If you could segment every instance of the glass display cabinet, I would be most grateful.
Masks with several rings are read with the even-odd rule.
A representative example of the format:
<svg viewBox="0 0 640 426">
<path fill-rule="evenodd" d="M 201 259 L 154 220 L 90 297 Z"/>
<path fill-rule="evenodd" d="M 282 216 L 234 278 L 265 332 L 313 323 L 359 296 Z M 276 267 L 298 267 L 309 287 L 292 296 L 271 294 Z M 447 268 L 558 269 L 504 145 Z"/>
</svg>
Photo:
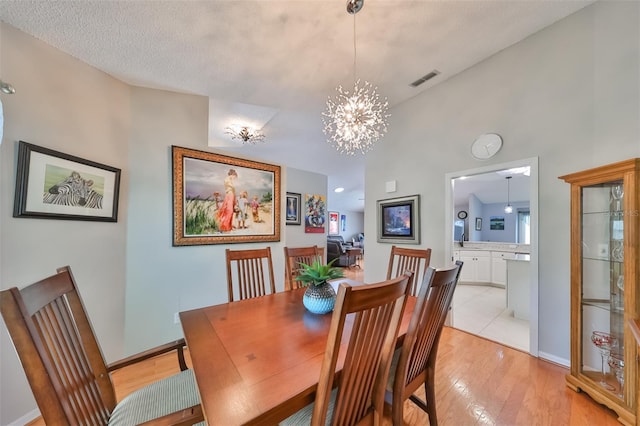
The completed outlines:
<svg viewBox="0 0 640 426">
<path fill-rule="evenodd" d="M 638 417 L 638 376 L 636 359 L 638 347 L 628 324 L 630 320 L 640 318 L 639 290 L 640 278 L 639 246 L 640 234 L 639 194 L 640 188 L 640 159 L 637 158 L 559 177 L 571 185 L 571 367 L 565 383 L 574 390 L 586 392 L 596 401 L 605 405 L 616 412 L 621 423 L 636 426 Z"/>
</svg>

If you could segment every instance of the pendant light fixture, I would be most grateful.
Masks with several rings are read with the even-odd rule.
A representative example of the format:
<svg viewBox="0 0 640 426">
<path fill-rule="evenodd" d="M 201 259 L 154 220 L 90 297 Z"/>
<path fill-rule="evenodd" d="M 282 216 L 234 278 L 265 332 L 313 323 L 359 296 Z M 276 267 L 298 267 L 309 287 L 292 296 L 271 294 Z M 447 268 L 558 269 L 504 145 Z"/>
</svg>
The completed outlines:
<svg viewBox="0 0 640 426">
<path fill-rule="evenodd" d="M 377 92 L 377 87 L 366 81 L 362 83 L 356 79 L 356 23 L 355 14 L 362 9 L 364 0 L 348 0 L 346 8 L 348 13 L 353 15 L 354 49 L 354 84 L 353 91 L 344 90 L 341 85 L 336 89 L 338 93 L 335 99 L 328 98 L 326 111 L 322 113 L 324 125 L 323 131 L 328 138 L 328 143 L 334 146 L 339 152 L 352 155 L 359 151 L 363 154 L 372 149 L 376 141 L 387 132 L 388 102 L 386 98 L 382 99 Z"/>
<path fill-rule="evenodd" d="M 505 213 L 510 214 L 513 212 L 513 208 L 510 203 L 510 180 L 512 177 L 513 176 L 508 176 L 505 178 L 507 181 L 507 205 L 505 206 L 504 211 Z"/>
</svg>

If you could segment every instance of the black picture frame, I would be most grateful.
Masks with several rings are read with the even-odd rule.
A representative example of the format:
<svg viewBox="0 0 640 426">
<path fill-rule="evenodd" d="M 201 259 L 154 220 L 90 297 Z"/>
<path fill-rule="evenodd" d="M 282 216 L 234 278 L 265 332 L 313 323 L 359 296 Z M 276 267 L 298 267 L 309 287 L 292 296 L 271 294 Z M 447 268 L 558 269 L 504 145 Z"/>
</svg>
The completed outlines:
<svg viewBox="0 0 640 426">
<path fill-rule="evenodd" d="M 381 200 L 377 200 L 377 241 L 383 243 L 420 244 L 420 198 L 418 194 L 410 196 Z"/>
<path fill-rule="evenodd" d="M 301 225 L 301 193 L 286 192 L 286 225 Z"/>
<path fill-rule="evenodd" d="M 18 142 L 18 157 L 13 217 L 70 220 L 117 222 L 120 178 L 121 173 L 120 169 L 22 141 Z"/>
<path fill-rule="evenodd" d="M 502 216 L 491 216 L 490 219 L 490 230 L 504 230 L 505 228 L 505 218 Z"/>
<path fill-rule="evenodd" d="M 482 218 L 478 217 L 475 220 L 475 230 L 477 231 L 481 231 L 482 229 Z"/>
</svg>

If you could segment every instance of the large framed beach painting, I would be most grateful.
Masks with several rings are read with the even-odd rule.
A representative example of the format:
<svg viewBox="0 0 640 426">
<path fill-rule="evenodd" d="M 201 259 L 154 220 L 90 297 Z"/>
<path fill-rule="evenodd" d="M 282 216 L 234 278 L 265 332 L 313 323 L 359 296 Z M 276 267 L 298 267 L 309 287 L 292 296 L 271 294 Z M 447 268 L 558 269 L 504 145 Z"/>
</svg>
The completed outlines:
<svg viewBox="0 0 640 426">
<path fill-rule="evenodd" d="M 173 246 L 280 241 L 280 166 L 175 146 L 172 146 L 173 178 L 173 205 L 174 211 Z"/>
</svg>

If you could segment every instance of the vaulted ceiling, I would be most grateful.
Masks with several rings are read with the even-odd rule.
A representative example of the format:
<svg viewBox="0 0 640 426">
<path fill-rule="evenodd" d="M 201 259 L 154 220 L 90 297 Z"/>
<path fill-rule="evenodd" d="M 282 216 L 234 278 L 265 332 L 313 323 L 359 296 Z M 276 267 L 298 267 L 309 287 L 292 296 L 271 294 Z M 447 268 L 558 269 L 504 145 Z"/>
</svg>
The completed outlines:
<svg viewBox="0 0 640 426">
<path fill-rule="evenodd" d="M 135 85 L 203 95 L 210 97 L 209 146 L 301 169 L 328 175 L 330 188 L 342 186 L 347 189 L 341 194 L 331 194 L 332 209 L 361 211 L 364 207 L 364 157 L 339 155 L 326 142 L 321 117 L 328 96 L 333 96 L 337 85 L 351 86 L 354 78 L 354 18 L 346 12 L 346 0 L 302 0 L 106 1 L 19 1 L 1 0 L 0 7 L 1 20 L 125 82 Z M 357 77 L 371 81 L 388 100 L 393 114 L 393 107 L 413 97 L 587 5 L 593 1 L 543 0 L 410 1 L 366 0 L 364 7 L 355 17 Z M 266 143 L 258 145 L 242 145 L 224 133 L 224 128 L 239 121 L 263 127 Z M 409 84 L 433 70 L 440 71 L 438 76 L 415 88 Z"/>
</svg>

